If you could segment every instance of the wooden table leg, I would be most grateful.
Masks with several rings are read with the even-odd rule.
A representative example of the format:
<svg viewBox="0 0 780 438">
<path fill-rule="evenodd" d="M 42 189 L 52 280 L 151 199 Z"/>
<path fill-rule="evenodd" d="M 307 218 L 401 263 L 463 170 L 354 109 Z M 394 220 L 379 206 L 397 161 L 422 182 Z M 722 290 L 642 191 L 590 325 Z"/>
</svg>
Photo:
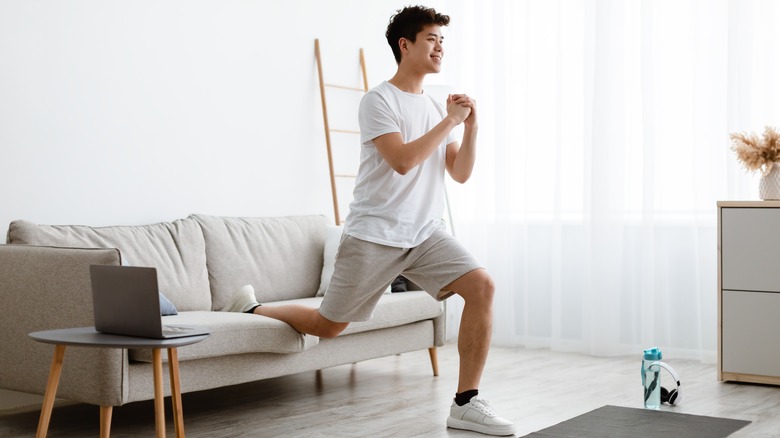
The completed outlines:
<svg viewBox="0 0 780 438">
<path fill-rule="evenodd" d="M 48 379 L 37 431 L 36 438 L 45 438 L 47 434 L 49 424 L 60 377 L 61 373 L 63 360 L 66 347 L 65 345 L 56 345 Z"/>
<path fill-rule="evenodd" d="M 114 407 L 110 406 L 100 406 L 100 438 L 109 438 L 110 434 L 110 430 L 112 417 L 112 408 Z"/>
<path fill-rule="evenodd" d="M 183 417 L 181 395 L 178 357 L 176 348 L 168 348 L 168 352 L 171 393 L 175 432 L 177 438 L 184 438 L 185 434 L 184 435 Z"/>
<path fill-rule="evenodd" d="M 155 421 L 157 438 L 165 438 L 165 426 L 164 405 L 164 401 L 162 367 L 161 349 L 157 348 L 152 349 L 153 357 L 154 386 L 155 402 Z"/>
</svg>

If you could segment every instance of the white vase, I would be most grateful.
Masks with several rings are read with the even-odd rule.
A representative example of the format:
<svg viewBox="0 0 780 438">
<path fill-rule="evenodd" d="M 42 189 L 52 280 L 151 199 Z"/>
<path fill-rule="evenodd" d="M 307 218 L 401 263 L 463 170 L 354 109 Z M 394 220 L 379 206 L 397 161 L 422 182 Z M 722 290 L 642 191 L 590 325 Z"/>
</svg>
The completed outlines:
<svg viewBox="0 0 780 438">
<path fill-rule="evenodd" d="M 759 183 L 759 197 L 763 200 L 780 200 L 780 163 L 774 163 L 774 164 L 769 172 L 761 177 Z"/>
</svg>

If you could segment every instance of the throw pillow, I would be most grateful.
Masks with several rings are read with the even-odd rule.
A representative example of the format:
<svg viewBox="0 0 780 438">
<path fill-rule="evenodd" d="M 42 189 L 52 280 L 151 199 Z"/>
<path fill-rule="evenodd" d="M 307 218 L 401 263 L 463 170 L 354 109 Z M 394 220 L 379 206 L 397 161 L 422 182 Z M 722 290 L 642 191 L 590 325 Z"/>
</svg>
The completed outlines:
<svg viewBox="0 0 780 438">
<path fill-rule="evenodd" d="M 173 315 L 177 315 L 178 313 L 175 305 L 160 292 L 159 296 L 161 315 L 164 316 Z"/>
</svg>

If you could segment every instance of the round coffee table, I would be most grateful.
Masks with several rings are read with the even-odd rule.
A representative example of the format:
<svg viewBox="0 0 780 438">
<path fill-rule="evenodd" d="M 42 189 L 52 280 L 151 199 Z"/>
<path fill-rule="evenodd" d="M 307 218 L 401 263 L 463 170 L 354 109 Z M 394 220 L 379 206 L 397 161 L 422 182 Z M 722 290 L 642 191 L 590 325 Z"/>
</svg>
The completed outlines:
<svg viewBox="0 0 780 438">
<path fill-rule="evenodd" d="M 58 385 L 66 346 L 78 346 L 85 347 L 134 349 L 151 348 L 153 355 L 154 389 L 155 397 L 155 418 L 157 438 L 165 437 L 164 404 L 161 349 L 167 349 L 169 362 L 170 381 L 175 433 L 177 437 L 184 437 L 183 419 L 179 375 L 177 348 L 203 341 L 209 334 L 167 339 L 154 339 L 98 333 L 93 327 L 76 328 L 41 331 L 29 333 L 30 337 L 37 341 L 56 345 L 54 355 L 47 383 L 36 437 L 42 438 L 46 436 Z M 108 437 L 110 433 L 112 406 L 100 406 L 100 437 Z"/>
</svg>

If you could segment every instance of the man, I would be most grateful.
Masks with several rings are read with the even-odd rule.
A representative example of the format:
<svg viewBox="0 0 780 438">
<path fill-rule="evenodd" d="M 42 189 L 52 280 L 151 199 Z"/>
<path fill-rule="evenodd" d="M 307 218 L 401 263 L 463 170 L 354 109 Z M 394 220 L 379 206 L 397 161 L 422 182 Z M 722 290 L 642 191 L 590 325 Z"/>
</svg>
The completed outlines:
<svg viewBox="0 0 780 438">
<path fill-rule="evenodd" d="M 483 399 L 476 397 L 489 348 L 492 329 L 493 280 L 463 247 L 442 228 L 444 171 L 461 184 L 470 178 L 475 161 L 478 124 L 475 100 L 464 94 L 449 95 L 445 107 L 424 93 L 423 82 L 427 75 L 440 72 L 444 53 L 441 27 L 449 24 L 449 17 L 429 8 L 414 6 L 398 11 L 391 19 L 385 34 L 398 64 L 397 73 L 389 80 L 369 91 L 361 101 L 359 113 L 362 146 L 360 167 L 331 282 L 319 310 L 298 306 L 263 307 L 256 303 L 252 288 L 242 288 L 226 310 L 254 313 L 284 321 L 300 332 L 326 338 L 336 337 L 352 322 L 368 320 L 384 290 L 400 273 L 440 301 L 456 293 L 465 300 L 458 340 L 460 363 L 458 388 L 446 423 L 449 427 L 496 435 L 514 435 L 514 424 L 498 416 Z M 452 130 L 461 123 L 465 126 L 461 144 L 455 139 Z"/>
</svg>

